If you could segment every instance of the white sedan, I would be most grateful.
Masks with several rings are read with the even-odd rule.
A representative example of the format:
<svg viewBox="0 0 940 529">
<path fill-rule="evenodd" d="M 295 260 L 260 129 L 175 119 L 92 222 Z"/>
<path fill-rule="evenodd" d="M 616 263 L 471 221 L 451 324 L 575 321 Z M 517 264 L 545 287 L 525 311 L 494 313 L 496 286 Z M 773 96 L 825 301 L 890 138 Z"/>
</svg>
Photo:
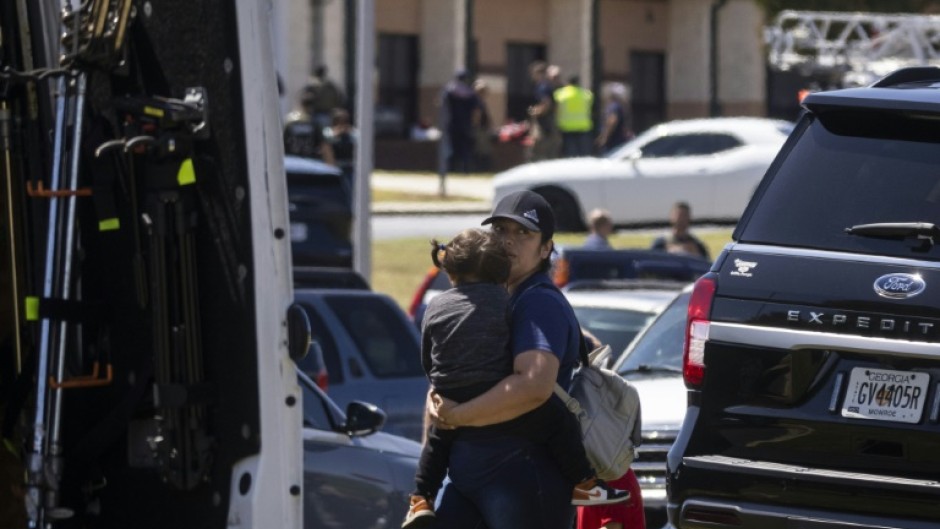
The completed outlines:
<svg viewBox="0 0 940 529">
<path fill-rule="evenodd" d="M 616 226 L 666 222 L 673 203 L 681 200 L 689 203 L 695 220 L 736 221 L 743 212 L 752 194 L 793 127 L 792 123 L 764 118 L 732 117 L 672 121 L 655 126 L 604 158 L 582 157 L 527 163 L 498 174 L 494 180 L 494 202 L 510 193 L 525 189 L 533 190 L 544 196 L 554 208 L 559 231 L 578 231 L 583 229 L 585 214 L 596 207 L 608 209 Z"/>
</svg>

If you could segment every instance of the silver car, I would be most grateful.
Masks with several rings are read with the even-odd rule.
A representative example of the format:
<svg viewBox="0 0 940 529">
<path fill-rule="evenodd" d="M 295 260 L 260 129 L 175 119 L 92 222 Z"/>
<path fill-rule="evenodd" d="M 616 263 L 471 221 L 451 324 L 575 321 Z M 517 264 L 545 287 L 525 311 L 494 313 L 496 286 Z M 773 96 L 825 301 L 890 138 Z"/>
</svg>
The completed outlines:
<svg viewBox="0 0 940 529">
<path fill-rule="evenodd" d="M 597 338 L 602 343 L 610 346 L 612 353 L 611 363 L 618 358 L 630 343 L 677 295 L 685 283 L 668 281 L 626 280 L 606 280 L 602 281 L 581 281 L 573 283 L 563 289 L 564 294 L 572 306 L 580 324 Z"/>
<path fill-rule="evenodd" d="M 612 369 L 629 381 L 638 390 L 643 415 L 642 432 L 643 441 L 639 449 L 639 456 L 632 465 L 641 487 L 647 518 L 647 527 L 658 527 L 666 523 L 666 456 L 678 434 L 685 415 L 687 393 L 684 385 L 682 373 L 683 342 L 689 299 L 691 291 L 686 287 L 656 319 L 637 336 L 624 353 L 613 365 Z"/>
<path fill-rule="evenodd" d="M 298 362 L 301 369 L 310 376 L 318 376 L 317 382 L 339 406 L 345 406 L 356 400 L 365 400 L 376 404 L 388 414 L 386 431 L 415 440 L 422 438 L 424 404 L 429 385 L 420 360 L 420 338 L 416 327 L 391 297 L 365 288 L 318 288 L 295 290 L 295 302 L 304 309 L 310 321 L 314 339 L 321 350 L 326 369 L 326 381 L 319 377 L 319 366 L 311 365 L 316 354 Z"/>
</svg>

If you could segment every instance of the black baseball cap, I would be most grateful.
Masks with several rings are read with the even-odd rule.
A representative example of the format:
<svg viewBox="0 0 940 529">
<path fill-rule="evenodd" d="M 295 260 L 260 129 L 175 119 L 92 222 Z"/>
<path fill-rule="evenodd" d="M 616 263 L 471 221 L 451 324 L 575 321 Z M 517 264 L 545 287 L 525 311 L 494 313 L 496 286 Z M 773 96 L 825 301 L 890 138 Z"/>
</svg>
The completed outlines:
<svg viewBox="0 0 940 529">
<path fill-rule="evenodd" d="M 525 190 L 512 193 L 499 200 L 488 218 L 480 224 L 487 225 L 498 219 L 503 218 L 515 221 L 530 230 L 542 233 L 545 240 L 553 238 L 555 223 L 553 210 L 546 200 L 540 195 L 531 191 Z"/>
</svg>

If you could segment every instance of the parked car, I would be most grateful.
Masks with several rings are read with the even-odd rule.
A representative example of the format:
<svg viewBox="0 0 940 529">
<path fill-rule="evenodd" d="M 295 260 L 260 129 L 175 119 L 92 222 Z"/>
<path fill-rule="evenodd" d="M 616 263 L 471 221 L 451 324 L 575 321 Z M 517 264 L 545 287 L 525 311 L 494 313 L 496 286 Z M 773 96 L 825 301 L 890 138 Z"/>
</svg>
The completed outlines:
<svg viewBox="0 0 940 529">
<path fill-rule="evenodd" d="M 666 280 L 689 283 L 709 270 L 710 262 L 699 257 L 639 249 L 593 250 L 576 247 L 558 247 L 551 273 L 553 281 L 559 288 L 581 281 L 637 280 Z M 420 326 L 427 303 L 437 294 L 451 287 L 449 279 L 445 273 L 435 267 L 431 267 L 416 291 L 409 307 L 409 313 L 416 325 Z M 622 347 L 615 352 L 622 352 Z"/>
<path fill-rule="evenodd" d="M 303 462 L 304 476 L 303 499 L 304 526 L 310 528 L 397 527 L 404 518 L 422 446 L 415 441 L 379 431 L 385 420 L 385 412 L 373 405 L 357 401 L 349 403 L 345 413 L 305 375 L 297 372 L 302 394 L 303 431 Z"/>
<path fill-rule="evenodd" d="M 631 280 L 635 279 L 650 280 L 664 280 L 690 283 L 709 270 L 711 262 L 698 256 L 669 253 L 662 251 L 639 249 L 594 250 L 575 247 L 560 247 L 553 262 L 552 277 L 553 281 L 559 288 L 578 281 L 591 280 Z"/>
<path fill-rule="evenodd" d="M 527 188 L 544 196 L 554 209 L 558 231 L 583 231 L 585 213 L 594 208 L 606 208 L 616 226 L 667 222 L 671 206 L 678 200 L 688 201 L 697 220 L 737 221 L 762 177 L 792 129 L 790 122 L 761 118 L 710 118 L 674 121 L 655 126 L 604 158 L 581 157 L 527 163 L 497 174 L 494 180 L 494 204 L 508 194 Z"/>
<path fill-rule="evenodd" d="M 792 136 L 762 182 L 712 271 L 697 281 L 689 305 L 683 368 L 689 407 L 682 429 L 668 456 L 669 519 L 679 529 L 760 527 L 867 528 L 936 528 L 940 517 L 940 449 L 940 317 L 939 174 L 940 67 L 902 69 L 870 86 L 809 94 L 803 101 L 804 112 Z"/>
<path fill-rule="evenodd" d="M 293 285 L 295 289 L 308 288 L 333 288 L 362 289 L 369 290 L 370 286 L 363 276 L 351 268 L 333 267 L 313 267 L 293 266 Z"/>
<path fill-rule="evenodd" d="M 362 288 L 317 288 L 295 290 L 295 302 L 304 309 L 310 321 L 314 340 L 319 346 L 326 366 L 328 394 L 338 404 L 343 407 L 356 400 L 365 400 L 375 403 L 389 415 L 385 431 L 419 441 L 422 436 L 423 414 L 428 383 L 420 361 L 420 337 L 414 325 L 393 299 L 386 295 Z M 313 365 L 315 356 L 309 355 L 299 362 L 300 369 L 313 378 L 319 372 L 319 366 Z"/>
<path fill-rule="evenodd" d="M 602 343 L 611 347 L 612 360 L 620 356 L 633 339 L 673 300 L 686 283 L 665 281 L 607 280 L 603 281 L 584 281 L 573 283 L 564 289 L 564 293 L 574 310 L 580 324 L 597 338 Z"/>
<path fill-rule="evenodd" d="M 611 369 L 633 384 L 639 392 L 642 414 L 642 443 L 638 449 L 638 458 L 631 464 L 641 487 L 648 528 L 662 527 L 667 521 L 666 506 L 666 456 L 680 430 L 686 409 L 686 396 L 682 376 L 683 337 L 691 288 L 687 286 L 630 344 L 621 356 L 615 360 Z"/>
<path fill-rule="evenodd" d="M 295 266 L 321 266 L 352 267 L 351 229 L 352 223 L 352 198 L 351 191 L 340 169 L 318 160 L 289 155 L 284 158 L 288 192 L 292 261 Z"/>
</svg>

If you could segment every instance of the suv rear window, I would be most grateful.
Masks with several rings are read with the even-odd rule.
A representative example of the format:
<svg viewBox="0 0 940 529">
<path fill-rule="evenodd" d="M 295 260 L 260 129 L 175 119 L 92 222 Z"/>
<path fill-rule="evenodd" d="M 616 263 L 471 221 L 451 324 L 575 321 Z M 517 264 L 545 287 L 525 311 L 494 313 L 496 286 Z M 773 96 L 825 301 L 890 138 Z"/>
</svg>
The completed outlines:
<svg viewBox="0 0 940 529">
<path fill-rule="evenodd" d="M 940 223 L 940 127 L 939 116 L 905 115 L 869 112 L 854 113 L 829 112 L 793 134 L 803 135 L 788 154 L 785 162 L 765 185 L 759 207 L 749 207 L 750 213 L 736 235 L 739 242 L 838 250 L 856 253 L 940 259 L 940 250 L 909 241 L 873 238 L 847 234 L 844 229 L 860 224 L 914 222 Z"/>
<path fill-rule="evenodd" d="M 397 307 L 379 297 L 355 296 L 346 297 L 334 296 L 325 296 L 324 300 L 334 312 L 355 343 L 372 373 L 379 378 L 392 378 L 424 376 L 424 372 L 420 362 L 419 346 L 414 327 L 402 314 L 396 313 Z"/>
</svg>

